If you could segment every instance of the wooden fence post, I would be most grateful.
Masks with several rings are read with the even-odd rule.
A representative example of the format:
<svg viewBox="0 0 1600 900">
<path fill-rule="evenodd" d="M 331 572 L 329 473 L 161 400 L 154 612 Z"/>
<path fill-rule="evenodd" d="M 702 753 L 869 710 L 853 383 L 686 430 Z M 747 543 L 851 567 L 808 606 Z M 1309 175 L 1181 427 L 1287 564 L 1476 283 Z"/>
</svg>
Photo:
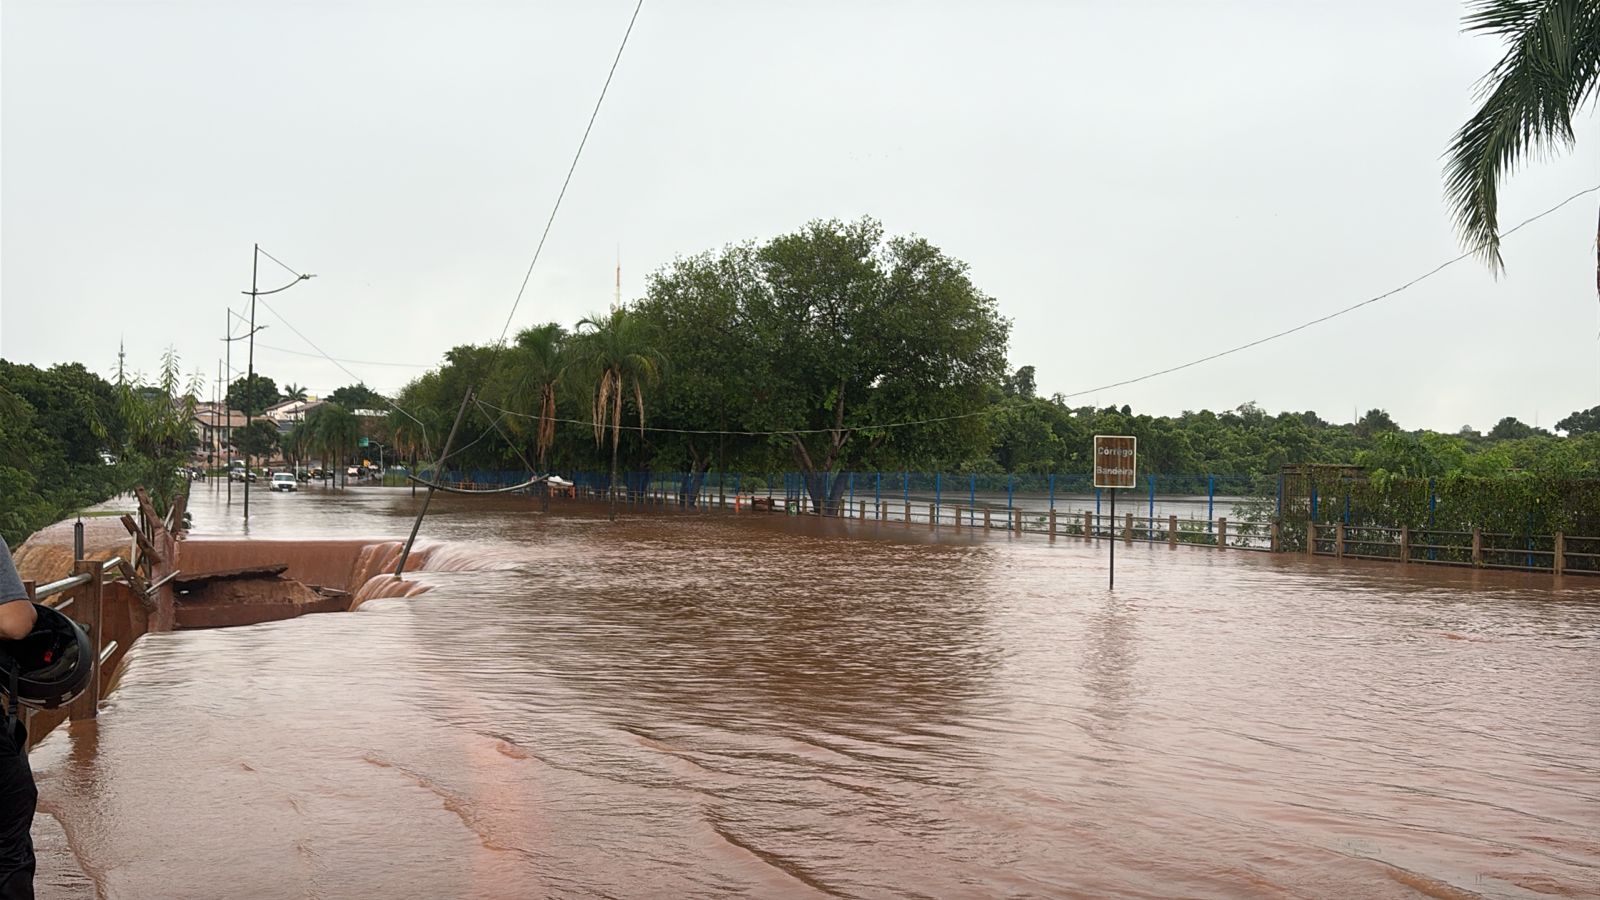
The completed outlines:
<svg viewBox="0 0 1600 900">
<path fill-rule="evenodd" d="M 1176 548 L 1178 540 L 1178 520 L 1176 514 L 1171 514 L 1168 518 L 1168 542 L 1169 548 Z"/>
<path fill-rule="evenodd" d="M 1308 520 L 1307 525 L 1307 530 L 1306 551 L 1307 555 L 1315 555 L 1316 543 L 1316 536 L 1317 524 L 1313 521 Z"/>
<path fill-rule="evenodd" d="M 1227 549 L 1227 518 L 1218 518 L 1218 547 L 1221 549 Z"/>
<path fill-rule="evenodd" d="M 1274 520 L 1270 525 L 1270 543 L 1269 547 L 1270 551 L 1274 553 L 1279 552 L 1280 546 L 1280 525 L 1278 521 Z"/>
<path fill-rule="evenodd" d="M 930 529 L 936 528 L 938 521 L 938 513 L 936 504 L 929 504 L 929 525 Z"/>
<path fill-rule="evenodd" d="M 1563 532 L 1558 531 L 1554 533 L 1553 562 L 1553 573 L 1558 576 L 1563 574 L 1565 561 L 1565 541 Z"/>
<path fill-rule="evenodd" d="M 907 501 L 904 505 L 904 511 L 905 523 L 908 528 L 911 524 L 911 504 Z"/>
<path fill-rule="evenodd" d="M 1125 516 L 1125 524 L 1123 537 L 1125 544 L 1131 544 L 1133 540 L 1133 514 L 1128 512 Z"/>
<path fill-rule="evenodd" d="M 859 502 L 859 510 L 858 517 L 861 521 L 865 521 L 866 515 L 866 502 L 863 500 Z"/>
<path fill-rule="evenodd" d="M 1055 509 L 1051 508 L 1049 511 L 1048 521 L 1049 537 L 1051 541 L 1055 540 L 1057 528 L 1057 514 Z"/>
<path fill-rule="evenodd" d="M 1410 549 L 1411 539 L 1409 525 L 1402 524 L 1400 531 L 1400 535 L 1399 558 L 1402 563 L 1408 563 L 1410 560 Z"/>
<path fill-rule="evenodd" d="M 1014 513 L 1014 532 L 1019 535 L 1023 533 L 1023 509 L 1017 508 Z"/>
<path fill-rule="evenodd" d="M 1483 563 L 1482 533 L 1481 528 L 1475 526 L 1472 531 L 1472 542 L 1471 549 L 1472 565 L 1475 567 L 1481 567 Z"/>
<path fill-rule="evenodd" d="M 983 527 L 986 531 L 991 529 L 991 511 L 989 508 L 985 508 L 983 514 Z"/>
<path fill-rule="evenodd" d="M 1346 526 L 1343 522 L 1336 524 L 1335 543 L 1335 556 L 1342 559 L 1345 555 L 1346 533 Z"/>
<path fill-rule="evenodd" d="M 1083 512 L 1084 528 L 1083 534 L 1086 541 L 1093 539 L 1093 513 L 1087 510 Z"/>
<path fill-rule="evenodd" d="M 103 562 L 78 560 L 74 566 L 74 574 L 89 574 L 90 581 L 76 590 L 75 608 L 82 603 L 81 608 L 75 610 L 77 619 L 88 629 L 92 650 L 91 675 L 87 688 L 69 705 L 69 715 L 73 720 L 96 718 L 101 688 L 100 656 L 104 643 L 103 616 Z"/>
</svg>

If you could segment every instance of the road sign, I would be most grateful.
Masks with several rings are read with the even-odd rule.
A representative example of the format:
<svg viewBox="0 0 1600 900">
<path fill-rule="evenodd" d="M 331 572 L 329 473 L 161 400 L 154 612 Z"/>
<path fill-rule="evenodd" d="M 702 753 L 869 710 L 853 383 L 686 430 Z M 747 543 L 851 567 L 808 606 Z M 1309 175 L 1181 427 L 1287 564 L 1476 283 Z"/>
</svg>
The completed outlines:
<svg viewBox="0 0 1600 900">
<path fill-rule="evenodd" d="M 364 448 L 369 446 L 370 440 L 367 436 L 361 436 L 358 441 L 358 446 Z"/>
<path fill-rule="evenodd" d="M 1093 486 L 1097 488 L 1136 488 L 1136 436 L 1095 435 L 1093 445 Z"/>
</svg>

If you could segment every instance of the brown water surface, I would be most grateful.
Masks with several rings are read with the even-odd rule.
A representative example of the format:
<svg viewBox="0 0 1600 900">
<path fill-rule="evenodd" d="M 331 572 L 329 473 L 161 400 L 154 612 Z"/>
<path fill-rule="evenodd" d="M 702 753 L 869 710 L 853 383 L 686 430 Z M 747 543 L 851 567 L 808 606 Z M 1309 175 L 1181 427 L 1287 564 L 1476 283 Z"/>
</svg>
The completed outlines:
<svg viewBox="0 0 1600 900">
<path fill-rule="evenodd" d="M 1008 537 L 770 518 L 644 515 L 613 523 L 561 504 L 547 517 L 526 499 L 437 498 L 425 534 L 439 543 L 418 576 L 433 588 L 419 597 L 370 600 L 359 610 L 229 630 L 152 635 L 140 641 L 100 719 L 56 732 L 35 752 L 42 806 L 59 817 L 84 868 L 107 898 L 673 896 L 1600 897 L 1600 583 L 1181 548 L 1120 547 L 1117 591 L 1106 591 L 1104 546 Z M 414 502 L 405 489 L 253 496 L 252 537 L 397 537 Z M 231 513 L 197 487 L 198 533 L 239 534 Z"/>
</svg>

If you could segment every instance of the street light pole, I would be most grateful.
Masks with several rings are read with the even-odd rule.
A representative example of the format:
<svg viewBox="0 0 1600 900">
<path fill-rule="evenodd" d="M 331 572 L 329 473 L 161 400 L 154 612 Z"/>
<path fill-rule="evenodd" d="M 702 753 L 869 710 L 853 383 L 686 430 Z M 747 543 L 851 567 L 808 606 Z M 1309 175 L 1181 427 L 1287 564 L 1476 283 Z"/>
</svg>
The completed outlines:
<svg viewBox="0 0 1600 900">
<path fill-rule="evenodd" d="M 268 326 L 251 329 L 250 335 L 231 336 L 233 318 L 246 321 L 245 317 L 232 311 L 230 307 L 227 311 L 227 335 L 222 339 L 226 345 L 226 377 L 230 379 L 233 372 L 231 365 L 231 343 L 238 340 L 243 340 L 253 336 L 254 332 L 263 329 Z M 231 457 L 232 441 L 231 409 L 224 390 L 222 403 L 225 415 L 225 435 L 223 439 L 223 446 L 228 451 L 224 458 Z M 231 506 L 231 459 L 228 464 L 227 491 L 228 502 Z M 248 466 L 246 472 L 246 482 L 248 485 Z"/>
<path fill-rule="evenodd" d="M 253 416 L 249 395 L 255 388 L 253 380 L 253 358 L 254 334 L 258 330 L 255 324 L 256 301 L 258 296 L 278 293 L 316 276 L 297 273 L 295 280 L 280 288 L 261 292 L 258 287 L 258 277 L 259 259 L 262 252 L 257 242 L 253 246 L 252 267 L 252 288 L 247 292 L 251 299 L 249 323 L 249 352 L 247 366 L 246 391 L 246 402 L 247 430 L 252 422 Z M 249 508 L 249 482 L 250 477 L 249 454 L 246 453 L 244 520 L 248 524 Z"/>
<path fill-rule="evenodd" d="M 227 504 L 231 507 L 231 455 L 232 451 L 231 436 L 231 406 L 227 398 L 227 391 L 224 389 L 223 404 L 225 415 L 225 449 L 224 458 L 226 462 L 227 478 Z M 225 376 L 230 384 L 232 379 L 231 359 L 232 325 L 233 313 L 230 306 L 226 311 L 226 323 L 224 340 L 226 349 Z"/>
</svg>

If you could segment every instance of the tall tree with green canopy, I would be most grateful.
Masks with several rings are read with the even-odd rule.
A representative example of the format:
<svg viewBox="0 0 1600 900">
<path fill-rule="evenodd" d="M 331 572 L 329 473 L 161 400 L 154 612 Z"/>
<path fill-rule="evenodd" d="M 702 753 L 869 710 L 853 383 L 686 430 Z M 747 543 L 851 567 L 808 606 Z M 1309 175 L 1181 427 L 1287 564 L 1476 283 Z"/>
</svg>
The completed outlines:
<svg viewBox="0 0 1600 900">
<path fill-rule="evenodd" d="M 679 259 L 650 277 L 646 297 L 632 311 L 647 320 L 657 346 L 672 363 L 673 372 L 652 400 L 654 422 L 673 429 L 651 437 L 655 460 L 689 475 L 681 487 L 684 502 L 697 503 L 702 481 L 714 463 L 725 474 L 731 459 L 764 468 L 771 460 L 770 446 L 764 438 L 728 432 L 742 432 L 772 392 L 772 354 L 755 341 L 748 314 L 764 290 L 753 244 L 742 244 L 714 253 Z"/>
<path fill-rule="evenodd" d="M 243 427 L 234 429 L 231 436 L 231 441 L 234 448 L 244 455 L 246 468 L 251 468 L 251 460 L 267 460 L 280 446 L 278 429 L 271 420 L 258 419 Z"/>
<path fill-rule="evenodd" d="M 1580 109 L 1594 99 L 1600 72 L 1600 0 L 1473 0 L 1464 19 L 1465 30 L 1500 37 L 1508 45 L 1505 54 L 1485 76 L 1480 88 L 1481 105 L 1455 135 L 1448 150 L 1445 187 L 1464 241 L 1496 271 L 1503 266 L 1499 251 L 1498 192 L 1500 181 L 1528 157 L 1575 145 L 1572 121 Z M 1597 258 L 1597 290 L 1600 286 L 1600 262 Z"/>
<path fill-rule="evenodd" d="M 229 408 L 237 409 L 251 416 L 260 416 L 266 408 L 279 401 L 279 395 L 275 381 L 257 372 L 254 376 L 242 376 L 230 384 L 227 390 L 225 399 Z"/>
<path fill-rule="evenodd" d="M 625 308 L 615 308 L 606 316 L 593 315 L 580 320 L 573 343 L 574 365 L 593 382 L 592 419 L 596 443 L 601 444 L 608 428 L 611 439 L 610 518 L 615 521 L 619 492 L 619 448 L 624 397 L 631 395 L 637 411 L 640 434 L 644 433 L 646 413 L 644 389 L 660 381 L 664 362 L 644 319 Z"/>
<path fill-rule="evenodd" d="M 286 383 L 282 389 L 281 394 L 281 401 L 285 402 L 290 401 L 303 401 L 307 399 L 307 389 L 305 386 L 292 383 Z"/>
<path fill-rule="evenodd" d="M 362 381 L 354 385 L 349 385 L 336 389 L 325 398 L 329 402 L 335 403 L 348 410 L 369 409 L 377 410 L 386 408 L 387 404 L 383 396 L 368 387 Z"/>
<path fill-rule="evenodd" d="M 1576 411 L 1556 423 L 1556 428 L 1573 436 L 1600 433 L 1600 404 L 1587 410 Z"/>
<path fill-rule="evenodd" d="M 765 290 L 757 294 L 747 315 L 751 334 L 774 354 L 772 397 L 756 409 L 755 421 L 789 432 L 783 439 L 803 475 L 815 510 L 836 510 L 845 488 L 845 479 L 829 478 L 847 465 L 896 463 L 923 469 L 966 457 L 987 444 L 989 431 L 983 411 L 1006 377 L 1005 351 L 1010 324 L 968 277 L 966 266 L 918 236 L 885 239 L 881 224 L 866 218 L 855 222 L 819 221 L 769 242 L 757 253 Z M 882 423 L 920 423 L 889 429 Z"/>
</svg>

